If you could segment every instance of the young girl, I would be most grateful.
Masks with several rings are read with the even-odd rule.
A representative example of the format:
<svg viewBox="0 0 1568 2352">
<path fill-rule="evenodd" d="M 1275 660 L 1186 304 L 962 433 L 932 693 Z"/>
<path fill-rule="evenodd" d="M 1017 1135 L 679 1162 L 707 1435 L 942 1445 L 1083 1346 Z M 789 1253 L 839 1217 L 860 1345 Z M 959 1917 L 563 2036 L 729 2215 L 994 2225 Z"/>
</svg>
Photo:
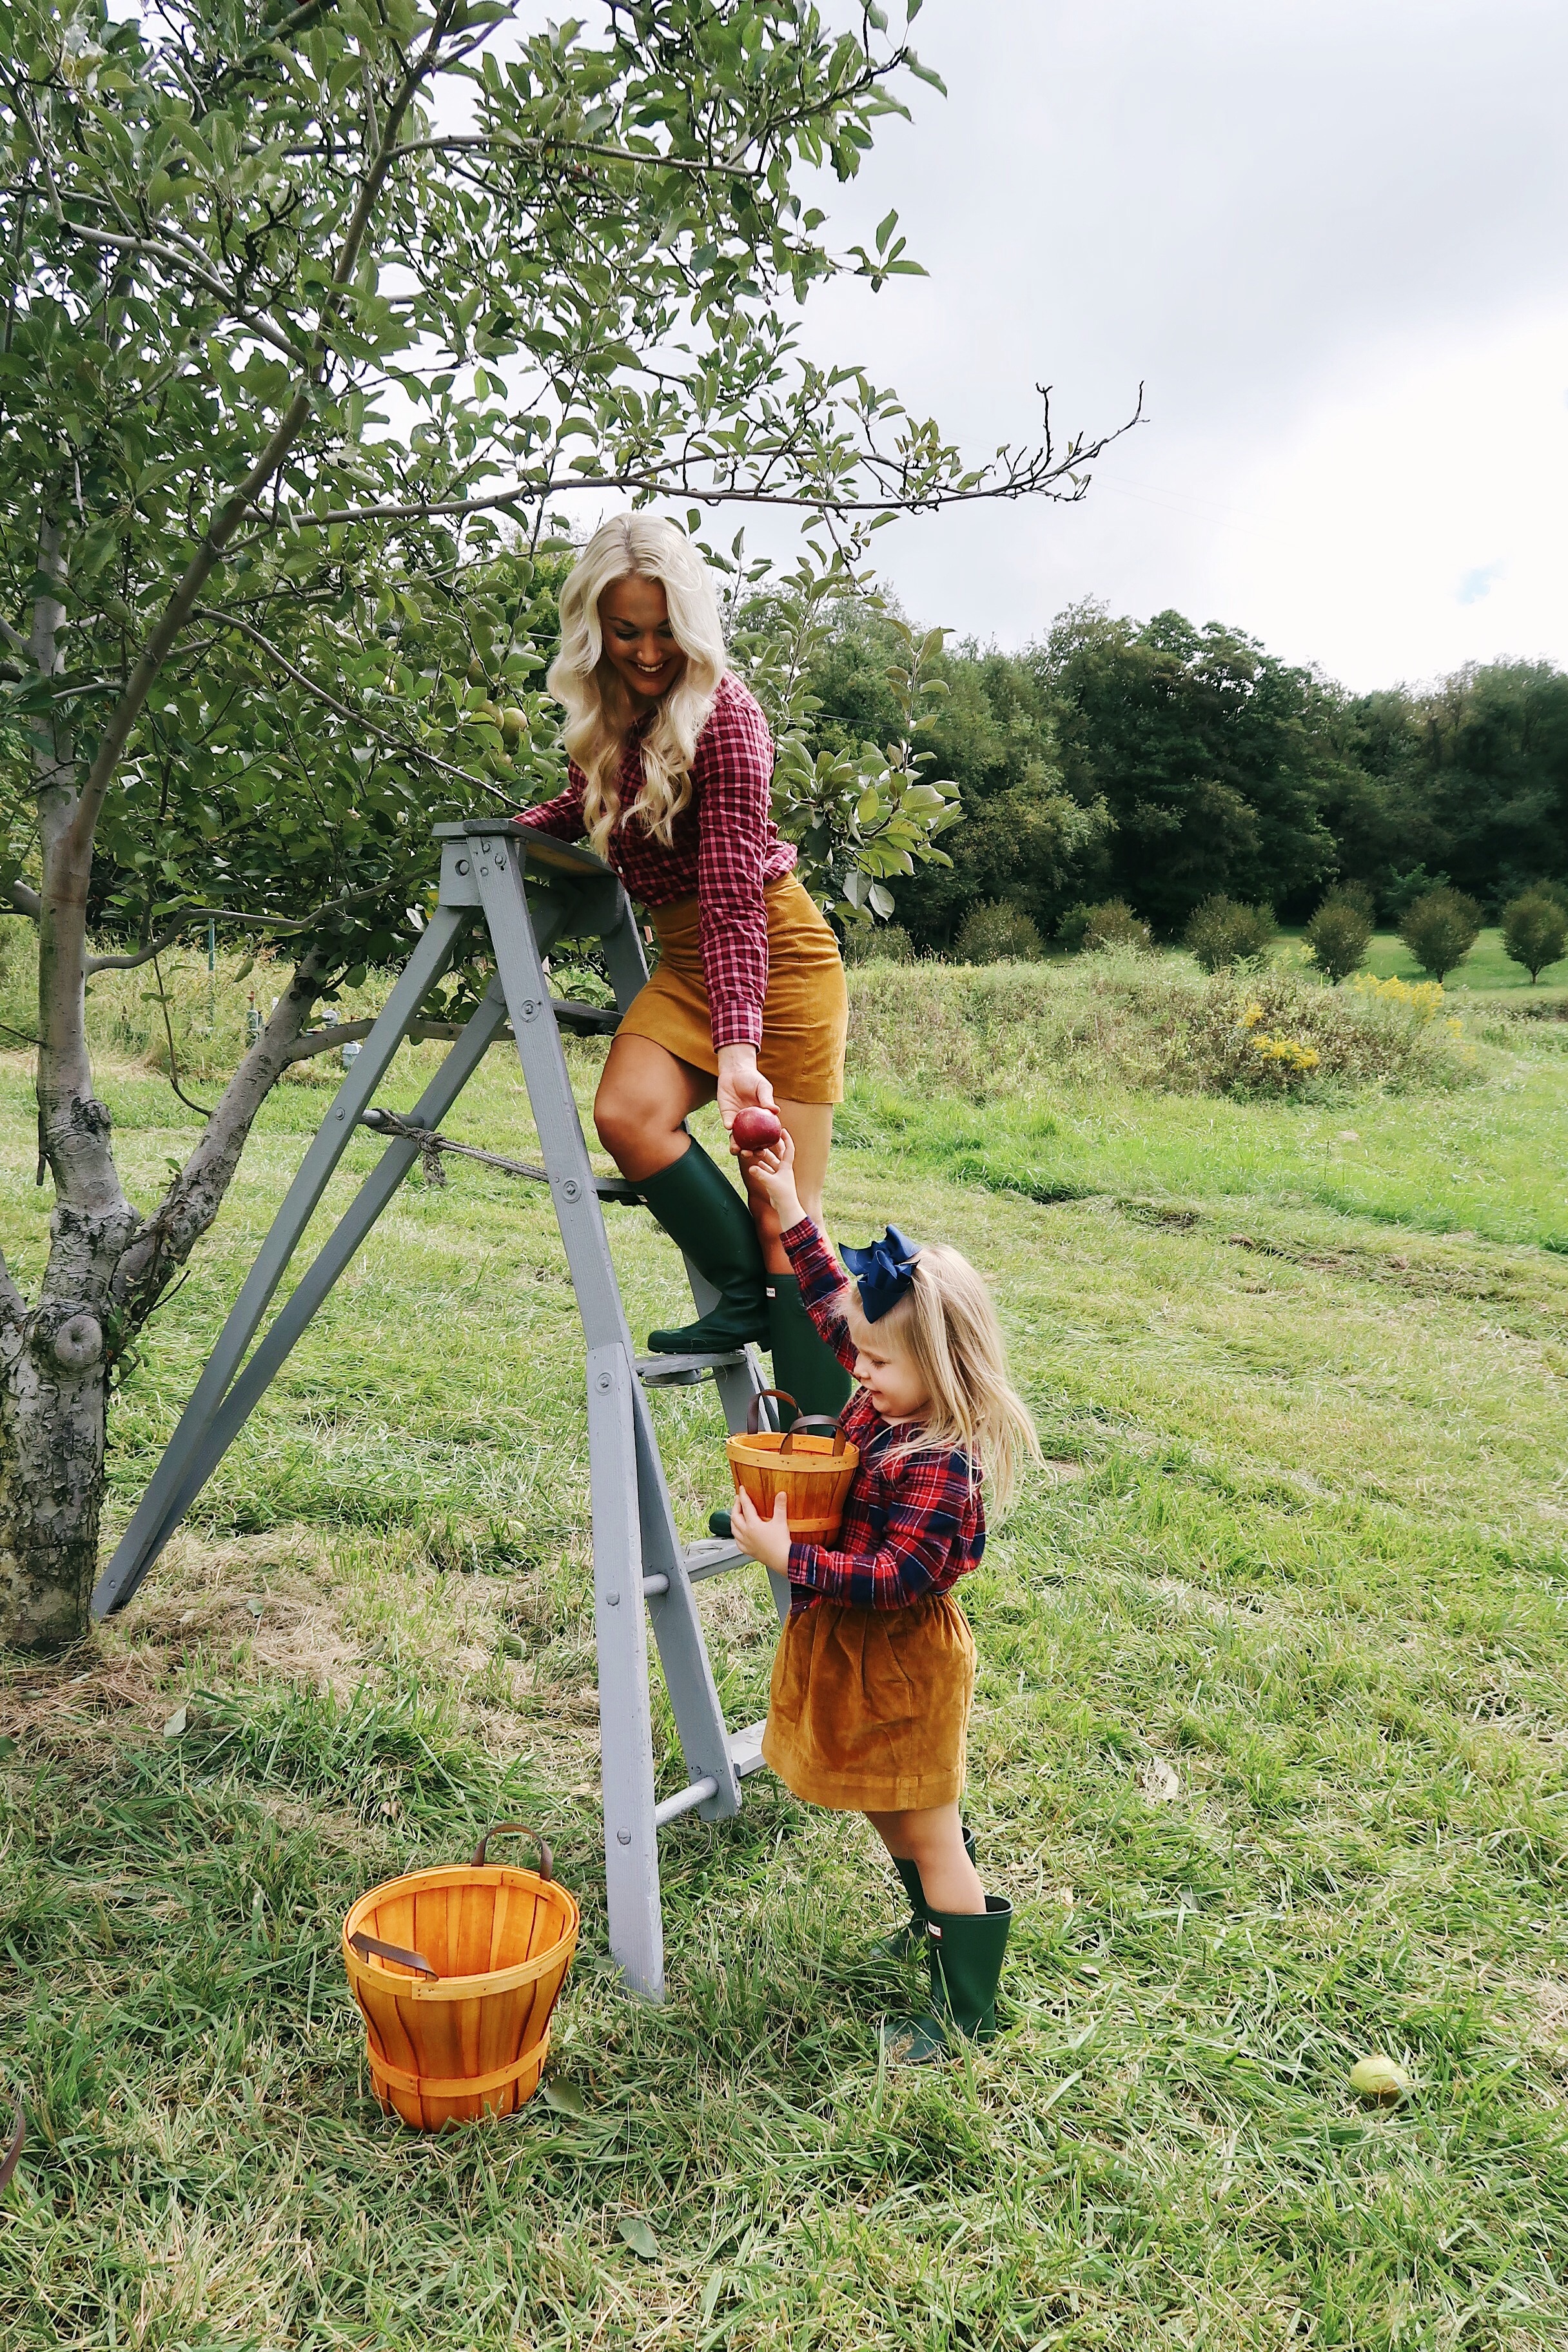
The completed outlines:
<svg viewBox="0 0 1568 2352">
<path fill-rule="evenodd" d="M 978 1563 L 986 1539 L 980 1479 L 988 1471 L 1002 1505 L 1012 1499 L 1024 1462 L 1040 1452 L 1029 1413 L 1007 1381 L 1002 1334 L 981 1277 L 957 1252 L 942 1244 L 914 1245 L 890 1226 L 884 1242 L 843 1255 L 858 1278 L 857 1297 L 797 1194 L 790 1134 L 751 1163 L 773 1204 L 800 1295 L 822 1337 L 860 1383 L 837 1424 L 860 1453 L 836 1543 L 792 1541 L 783 1496 L 766 1519 L 742 1492 L 732 1508 L 733 1537 L 743 1550 L 790 1580 L 793 1606 L 775 1656 L 763 1759 L 803 1801 L 865 1812 L 896 1864 L 929 1950 L 933 2012 L 891 2030 L 889 2051 L 906 2063 L 943 2054 L 952 2025 L 974 2040 L 995 2033 L 994 2000 L 1012 1914 L 1008 1903 L 984 1893 L 960 1817 L 966 1729 L 974 1678 L 974 1642 L 951 1588 Z"/>
</svg>

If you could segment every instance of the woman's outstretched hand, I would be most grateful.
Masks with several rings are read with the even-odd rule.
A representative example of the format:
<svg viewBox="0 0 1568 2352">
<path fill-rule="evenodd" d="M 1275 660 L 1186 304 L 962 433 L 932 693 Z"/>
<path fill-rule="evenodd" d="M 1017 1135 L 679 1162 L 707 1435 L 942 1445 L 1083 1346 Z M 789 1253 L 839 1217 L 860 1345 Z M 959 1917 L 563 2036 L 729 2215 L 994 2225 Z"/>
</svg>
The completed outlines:
<svg viewBox="0 0 1568 2352">
<path fill-rule="evenodd" d="M 717 1052 L 717 1104 L 727 1130 L 739 1112 L 745 1108 L 774 1108 L 773 1088 L 757 1067 L 754 1046 L 739 1044 L 720 1047 Z"/>
<path fill-rule="evenodd" d="M 787 1573 L 791 1539 L 788 1525 L 786 1497 L 781 1493 L 776 1498 L 771 1517 L 764 1517 L 742 1488 L 737 1490 L 731 1514 L 731 1530 L 736 1544 L 748 1555 L 779 1574 Z"/>
</svg>

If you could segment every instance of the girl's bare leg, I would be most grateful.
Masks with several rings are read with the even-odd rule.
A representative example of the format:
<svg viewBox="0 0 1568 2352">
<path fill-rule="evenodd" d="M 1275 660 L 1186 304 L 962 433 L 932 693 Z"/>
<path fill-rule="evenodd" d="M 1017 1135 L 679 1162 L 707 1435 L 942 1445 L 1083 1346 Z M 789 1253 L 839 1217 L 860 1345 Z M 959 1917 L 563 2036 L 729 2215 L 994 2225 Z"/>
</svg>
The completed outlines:
<svg viewBox="0 0 1568 2352">
<path fill-rule="evenodd" d="M 937 1808 L 871 1813 L 867 1816 L 892 1857 L 916 1863 L 928 1906 L 931 1911 L 952 1915 L 980 1915 L 985 1911 L 984 1891 L 979 1877 L 963 1847 L 960 1807 L 956 1802 Z"/>
</svg>

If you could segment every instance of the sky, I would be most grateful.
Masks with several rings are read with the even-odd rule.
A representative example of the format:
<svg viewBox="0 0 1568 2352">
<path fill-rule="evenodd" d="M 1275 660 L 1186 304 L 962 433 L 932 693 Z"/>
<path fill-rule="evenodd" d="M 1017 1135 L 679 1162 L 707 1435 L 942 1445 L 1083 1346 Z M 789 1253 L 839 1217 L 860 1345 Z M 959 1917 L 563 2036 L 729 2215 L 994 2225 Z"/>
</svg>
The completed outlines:
<svg viewBox="0 0 1568 2352">
<path fill-rule="evenodd" d="M 1002 505 L 900 522 L 878 534 L 878 562 L 914 618 L 1011 648 L 1039 636 L 1062 607 L 1086 597 L 1141 617 L 1172 605 L 1199 622 L 1218 618 L 1361 690 L 1501 656 L 1568 660 L 1568 7 L 1550 0 L 927 0 L 913 36 L 950 95 L 910 84 L 914 124 L 887 121 L 858 181 L 823 195 L 839 246 L 862 239 L 890 205 L 928 275 L 882 290 L 842 281 L 812 297 L 804 341 L 816 357 L 858 360 L 974 452 L 1034 436 L 1037 381 L 1051 383 L 1058 427 L 1103 431 L 1131 413 L 1142 382 L 1145 422 L 1104 456 L 1082 506 Z"/>
</svg>

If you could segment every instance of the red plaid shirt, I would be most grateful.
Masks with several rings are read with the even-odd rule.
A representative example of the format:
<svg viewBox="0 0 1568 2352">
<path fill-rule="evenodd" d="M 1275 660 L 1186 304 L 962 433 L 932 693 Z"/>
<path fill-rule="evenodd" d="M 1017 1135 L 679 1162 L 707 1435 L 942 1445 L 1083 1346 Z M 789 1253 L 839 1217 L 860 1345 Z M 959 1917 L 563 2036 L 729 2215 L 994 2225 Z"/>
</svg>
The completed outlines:
<svg viewBox="0 0 1568 2352">
<path fill-rule="evenodd" d="M 725 673 L 692 756 L 690 800 L 674 822 L 672 847 L 665 849 L 630 812 L 643 782 L 640 740 L 629 737 L 618 779 L 622 813 L 607 846 L 607 859 L 632 898 L 653 908 L 695 895 L 699 900 L 699 941 L 715 1048 L 732 1043 L 761 1044 L 769 966 L 763 888 L 789 874 L 796 863 L 796 849 L 779 836 L 771 814 L 770 787 L 775 754 L 764 713 L 737 677 Z M 521 821 L 568 841 L 584 836 L 584 775 L 569 761 L 567 791 L 527 813 Z"/>
<path fill-rule="evenodd" d="M 793 1617 L 824 1598 L 871 1610 L 896 1610 L 946 1591 L 979 1563 L 986 1541 L 984 1506 L 968 1454 L 960 1450 L 934 1448 L 889 1459 L 907 1440 L 909 1430 L 884 1421 L 859 1390 L 839 1415 L 838 1429 L 860 1452 L 835 1545 L 792 1541 L 788 1560 Z M 847 1279 L 815 1223 L 806 1218 L 782 1236 L 805 1303 L 819 1333 L 847 1368 L 853 1368 L 856 1351 L 843 1308 Z"/>
</svg>

